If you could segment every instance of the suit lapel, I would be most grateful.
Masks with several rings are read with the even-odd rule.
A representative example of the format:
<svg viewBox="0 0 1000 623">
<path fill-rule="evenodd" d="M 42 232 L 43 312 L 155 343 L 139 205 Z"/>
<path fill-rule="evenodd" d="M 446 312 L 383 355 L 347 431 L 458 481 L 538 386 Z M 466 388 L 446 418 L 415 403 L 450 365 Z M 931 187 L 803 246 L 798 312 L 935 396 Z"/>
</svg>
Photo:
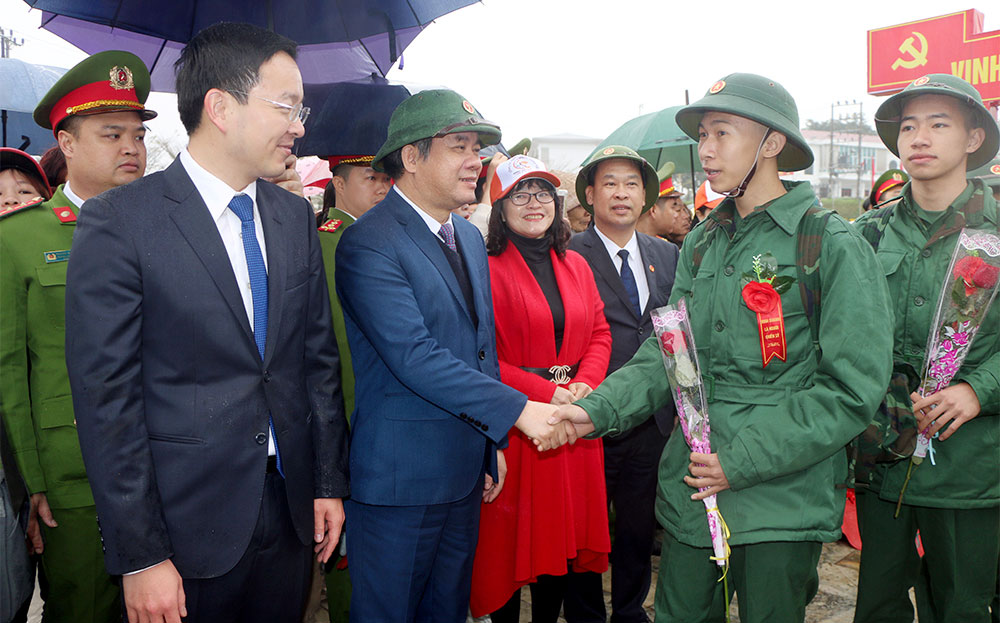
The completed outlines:
<svg viewBox="0 0 1000 623">
<path fill-rule="evenodd" d="M 651 240 L 637 233 L 637 240 L 640 252 L 640 258 L 643 272 L 646 278 L 649 292 L 645 313 L 660 306 L 659 285 L 659 277 L 656 272 L 656 268 L 654 260 L 655 255 L 651 247 Z"/>
<path fill-rule="evenodd" d="M 462 255 L 473 293 L 473 298 L 476 309 L 477 318 L 487 318 L 491 310 L 486 298 L 485 285 L 489 282 L 486 278 L 488 267 L 484 254 L 477 252 L 481 245 L 482 237 L 478 230 L 471 229 L 467 227 L 455 227 L 459 250 Z"/>
<path fill-rule="evenodd" d="M 267 253 L 268 303 L 268 323 L 264 357 L 265 367 L 275 349 L 275 342 L 280 334 L 280 325 L 287 273 L 287 257 L 286 240 L 275 195 L 263 182 L 257 181 L 257 206 L 260 213 Z"/>
<path fill-rule="evenodd" d="M 435 235 L 430 230 L 422 218 L 416 214 L 413 207 L 396 193 L 392 193 L 392 204 L 397 220 L 403 225 L 404 230 L 418 248 L 430 261 L 441 275 L 458 304 L 469 314 L 465 301 L 456 277 Z"/>
<path fill-rule="evenodd" d="M 176 207 L 170 211 L 170 217 L 178 228 L 204 266 L 232 312 L 252 343 L 253 335 L 229 257 L 217 228 L 207 207 L 178 159 L 163 172 L 168 181 L 165 197 L 177 203 Z"/>
<path fill-rule="evenodd" d="M 595 272 L 607 283 L 619 298 L 625 308 L 635 316 L 635 309 L 628 294 L 625 290 L 620 273 L 616 270 L 604 244 L 593 227 L 586 231 L 584 240 L 590 251 Z"/>
</svg>

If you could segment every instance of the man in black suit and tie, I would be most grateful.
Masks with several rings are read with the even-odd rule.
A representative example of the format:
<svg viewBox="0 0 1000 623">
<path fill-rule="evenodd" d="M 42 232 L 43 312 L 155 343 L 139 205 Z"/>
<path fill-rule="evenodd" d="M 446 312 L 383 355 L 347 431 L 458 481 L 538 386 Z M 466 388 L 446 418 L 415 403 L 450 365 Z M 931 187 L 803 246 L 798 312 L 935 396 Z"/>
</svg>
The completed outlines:
<svg viewBox="0 0 1000 623">
<path fill-rule="evenodd" d="M 641 214 L 650 209 L 658 197 L 659 185 L 657 174 L 650 164 L 628 147 L 612 146 L 594 154 L 577 176 L 576 191 L 581 204 L 593 214 L 594 226 L 572 238 L 569 247 L 583 256 L 592 268 L 612 335 L 612 349 L 608 375 L 630 360 L 643 341 L 653 333 L 650 311 L 668 303 L 679 253 L 675 244 L 636 231 L 636 224 Z M 651 579 L 651 557 L 656 523 L 654 509 L 659 457 L 673 427 L 674 409 L 669 405 L 652 414 L 645 423 L 619 436 L 604 438 L 605 466 L 608 501 L 616 509 L 613 544 L 610 560 L 612 575 L 612 623 L 648 622 L 642 606 L 649 590 Z"/>
<path fill-rule="evenodd" d="M 223 23 L 202 30 L 180 54 L 177 79 L 179 113 L 190 137 L 189 146 L 168 169 L 88 200 L 81 210 L 67 275 L 67 360 L 83 455 L 94 493 L 109 573 L 120 574 L 130 622 L 298 621 L 310 579 L 310 543 L 325 561 L 337 542 L 343 520 L 342 498 L 348 495 L 346 427 L 324 270 L 312 211 L 306 201 L 258 178 L 279 176 L 307 115 L 294 42 L 251 25 Z"/>
</svg>

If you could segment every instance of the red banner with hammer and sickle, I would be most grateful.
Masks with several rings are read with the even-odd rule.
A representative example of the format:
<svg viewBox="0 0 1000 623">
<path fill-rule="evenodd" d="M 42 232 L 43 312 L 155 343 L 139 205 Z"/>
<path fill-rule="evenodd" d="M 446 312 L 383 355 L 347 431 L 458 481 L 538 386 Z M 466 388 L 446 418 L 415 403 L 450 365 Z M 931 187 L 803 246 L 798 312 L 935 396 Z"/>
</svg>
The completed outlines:
<svg viewBox="0 0 1000 623">
<path fill-rule="evenodd" d="M 964 79 L 977 88 L 988 106 L 1000 106 L 1000 30 L 983 32 L 984 16 L 976 9 L 963 11 L 868 31 L 868 94 L 886 95 L 897 92 L 914 80 L 927 74 L 936 73 L 951 74 Z"/>
</svg>

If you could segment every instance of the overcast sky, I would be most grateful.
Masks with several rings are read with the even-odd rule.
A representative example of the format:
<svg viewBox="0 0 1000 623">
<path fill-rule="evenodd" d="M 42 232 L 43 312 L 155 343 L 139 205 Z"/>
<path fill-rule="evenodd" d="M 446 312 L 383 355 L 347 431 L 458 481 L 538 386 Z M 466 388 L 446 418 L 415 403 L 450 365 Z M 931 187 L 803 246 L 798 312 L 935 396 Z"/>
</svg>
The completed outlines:
<svg viewBox="0 0 1000 623">
<path fill-rule="evenodd" d="M 803 126 L 806 119 L 829 119 L 832 101 L 859 100 L 869 123 L 880 99 L 866 95 L 866 30 L 973 8 L 985 13 L 985 30 L 1000 30 L 1000 7 L 992 0 L 908 0 L 904 2 L 845 0 L 839 2 L 718 0 L 712 3 L 659 0 L 487 0 L 447 15 L 428 26 L 404 53 L 404 69 L 393 68 L 388 78 L 406 83 L 443 85 L 457 90 L 503 128 L 505 145 L 526 137 L 570 133 L 601 138 L 632 117 L 682 103 L 687 88 L 693 102 L 716 80 L 733 71 L 761 73 L 783 84 L 797 100 Z M 11 55 L 29 62 L 68 67 L 84 57 L 80 51 L 38 27 L 40 15 L 20 0 L 0 0 L 0 24 L 26 40 Z M 156 98 L 151 103 L 163 117 L 152 122 L 154 132 L 177 122 L 170 99 Z"/>
</svg>

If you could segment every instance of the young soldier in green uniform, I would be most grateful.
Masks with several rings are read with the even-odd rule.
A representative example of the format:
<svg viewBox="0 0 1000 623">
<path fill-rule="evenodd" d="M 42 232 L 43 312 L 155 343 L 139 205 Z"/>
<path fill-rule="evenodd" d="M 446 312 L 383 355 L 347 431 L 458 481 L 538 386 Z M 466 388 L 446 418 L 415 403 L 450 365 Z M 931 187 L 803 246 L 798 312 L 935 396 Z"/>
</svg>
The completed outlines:
<svg viewBox="0 0 1000 623">
<path fill-rule="evenodd" d="M 896 517 L 896 506 L 911 461 L 877 464 L 868 482 L 858 482 L 858 516 L 863 544 L 855 622 L 912 622 L 913 612 L 907 593 L 919 567 L 913 539 L 919 529 L 924 550 L 930 614 L 920 610 L 921 621 L 974 623 L 989 621 L 988 606 L 996 589 L 997 560 L 1000 553 L 1000 372 L 1000 305 L 994 304 L 951 386 L 927 397 L 911 394 L 913 417 L 908 426 L 938 434 L 932 441 L 932 454 L 913 470 Z M 893 358 L 897 366 L 908 365 L 919 374 L 939 294 L 962 227 L 998 232 L 998 204 L 981 180 L 966 180 L 967 171 L 985 164 L 997 153 L 1000 133 L 973 85 L 947 74 L 933 74 L 919 78 L 882 104 L 876 113 L 877 130 L 886 146 L 899 157 L 911 178 L 897 204 L 862 215 L 855 224 L 875 248 L 888 282 L 895 319 Z"/>
<path fill-rule="evenodd" d="M 702 99 L 678 111 L 677 124 L 699 143 L 699 156 L 713 190 L 729 195 L 685 240 L 670 301 L 686 298 L 707 393 L 713 454 L 690 453 L 681 434 L 671 436 L 660 461 L 656 512 L 665 532 L 655 603 L 657 623 L 693 623 L 724 620 L 723 584 L 712 551 L 703 498 L 714 493 L 731 532 L 728 580 L 738 596 L 741 622 L 803 622 L 805 608 L 818 590 L 817 566 L 822 542 L 839 539 L 845 495 L 841 487 L 847 475 L 845 445 L 866 426 L 879 402 L 890 376 L 888 298 L 878 263 L 863 239 L 842 219 L 821 210 L 809 183 L 781 182 L 777 172 L 806 169 L 814 159 L 800 132 L 796 107 L 790 95 L 777 83 L 753 74 L 731 74 L 713 85 Z M 613 434 L 636 426 L 646 415 L 672 399 L 656 338 L 649 338 L 631 360 L 586 398 L 561 409 L 557 416 L 577 423 L 579 433 Z M 795 280 L 780 297 L 784 345 L 765 360 L 757 315 L 742 297 L 744 283 L 759 281 L 753 270 L 755 258 L 774 267 L 775 277 Z M 810 288 L 800 283 L 808 267 Z"/>
<path fill-rule="evenodd" d="M 156 115 L 143 107 L 150 88 L 149 72 L 138 57 L 125 52 L 109 51 L 93 55 L 70 70 L 49 91 L 34 111 L 35 122 L 53 131 L 67 161 L 68 177 L 49 201 L 6 213 L 0 221 L 0 367 L 0 406 L 17 460 L 31 495 L 32 515 L 41 519 L 41 538 L 34 541 L 50 586 L 42 617 L 44 622 L 121 621 L 118 580 L 106 573 L 93 499 L 79 448 L 64 354 L 64 304 L 67 262 L 79 208 L 87 198 L 142 177 L 145 168 L 144 121 Z"/>
<path fill-rule="evenodd" d="M 351 156 L 333 156 L 329 158 L 333 177 L 331 181 L 335 195 L 334 207 L 329 214 L 330 218 L 319 227 L 319 236 L 331 304 L 331 314 L 341 360 L 341 387 L 344 395 L 345 411 L 349 418 L 354 408 L 354 375 L 346 333 L 346 326 L 341 305 L 335 289 L 335 253 L 343 232 L 358 218 L 383 199 L 391 186 L 391 177 L 371 168 L 373 155 L 355 155 Z M 326 577 L 328 607 L 331 623 L 347 623 L 351 589 L 348 570 L 338 565 L 328 571 Z"/>
</svg>

